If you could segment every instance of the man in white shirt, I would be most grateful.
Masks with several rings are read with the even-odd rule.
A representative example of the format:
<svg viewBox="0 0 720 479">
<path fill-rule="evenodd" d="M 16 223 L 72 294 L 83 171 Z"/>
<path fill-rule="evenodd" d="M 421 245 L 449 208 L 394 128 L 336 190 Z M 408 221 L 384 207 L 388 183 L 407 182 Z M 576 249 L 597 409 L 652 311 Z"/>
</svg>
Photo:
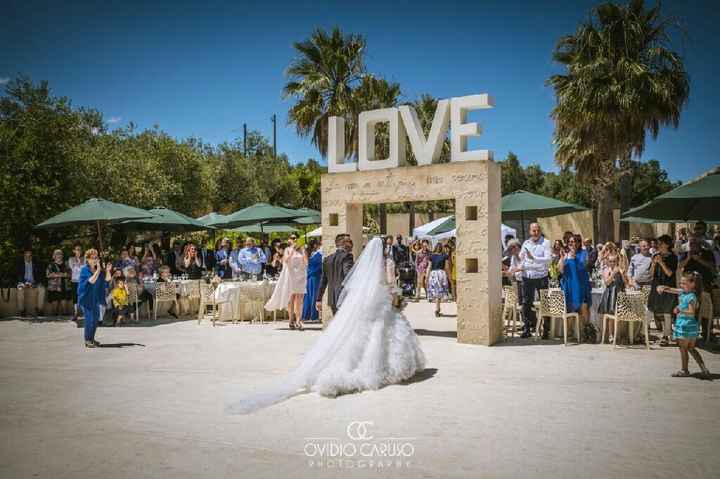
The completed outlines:
<svg viewBox="0 0 720 479">
<path fill-rule="evenodd" d="M 548 289 L 548 271 L 552 258 L 551 242 L 543 237 L 539 223 L 532 223 L 529 228 L 530 238 L 523 243 L 520 253 L 521 263 L 519 269 L 522 273 L 523 295 L 522 294 L 524 330 L 521 337 L 526 338 L 530 337 L 537 320 L 535 313 L 532 309 L 537 289 Z M 548 337 L 548 328 L 544 327 L 543 339 Z"/>
</svg>

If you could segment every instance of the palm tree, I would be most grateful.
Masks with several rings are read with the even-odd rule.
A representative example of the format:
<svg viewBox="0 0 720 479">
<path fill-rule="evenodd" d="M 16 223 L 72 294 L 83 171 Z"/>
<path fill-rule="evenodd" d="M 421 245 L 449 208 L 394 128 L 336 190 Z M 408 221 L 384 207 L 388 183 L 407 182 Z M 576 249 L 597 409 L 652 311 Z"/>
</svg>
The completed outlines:
<svg viewBox="0 0 720 479">
<path fill-rule="evenodd" d="M 283 91 L 283 98 L 294 97 L 298 101 L 289 109 L 288 122 L 295 124 L 298 134 L 303 137 L 312 136 L 312 141 L 324 158 L 327 153 L 328 131 L 328 120 L 330 116 L 342 116 L 352 123 L 353 103 L 353 90 L 360 82 L 365 69 L 363 57 L 366 43 L 362 36 L 342 33 L 336 26 L 330 33 L 317 28 L 308 39 L 292 44 L 299 55 L 292 60 L 286 72 L 288 80 Z M 346 128 L 346 145 L 351 137 Z"/>
<path fill-rule="evenodd" d="M 592 9 L 590 20 L 580 25 L 575 34 L 559 39 L 553 58 L 567 69 L 565 74 L 553 75 L 548 82 L 554 89 L 557 103 L 551 114 L 556 123 L 554 138 L 556 146 L 556 160 L 562 167 L 574 167 L 580 179 L 588 178 L 596 185 L 601 239 L 613 239 L 612 208 L 615 184 L 620 183 L 621 208 L 627 209 L 630 196 L 630 161 L 633 156 L 640 157 L 643 151 L 647 133 L 656 138 L 662 126 L 670 125 L 677 128 L 681 111 L 687 101 L 689 93 L 689 79 L 680 56 L 671 49 L 670 29 L 678 24 L 671 19 L 661 17 L 659 4 L 646 10 L 643 0 L 632 0 L 626 5 L 606 3 Z"/>
</svg>

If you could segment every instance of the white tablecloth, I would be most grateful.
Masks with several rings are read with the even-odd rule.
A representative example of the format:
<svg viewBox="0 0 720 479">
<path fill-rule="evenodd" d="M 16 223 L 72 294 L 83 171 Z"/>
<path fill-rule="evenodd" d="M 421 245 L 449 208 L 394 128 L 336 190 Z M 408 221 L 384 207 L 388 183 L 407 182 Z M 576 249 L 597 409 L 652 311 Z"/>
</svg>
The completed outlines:
<svg viewBox="0 0 720 479">
<path fill-rule="evenodd" d="M 242 302 L 241 297 L 248 293 L 258 293 L 263 297 L 263 306 L 273 293 L 276 283 L 275 281 L 268 282 L 246 281 L 238 282 L 232 281 L 230 282 L 223 282 L 219 284 L 214 293 L 216 302 L 223 302 L 219 306 L 219 312 L 220 320 L 248 320 L 252 319 L 252 311 L 248 304 Z M 263 308 L 263 314 L 267 314 Z"/>
</svg>

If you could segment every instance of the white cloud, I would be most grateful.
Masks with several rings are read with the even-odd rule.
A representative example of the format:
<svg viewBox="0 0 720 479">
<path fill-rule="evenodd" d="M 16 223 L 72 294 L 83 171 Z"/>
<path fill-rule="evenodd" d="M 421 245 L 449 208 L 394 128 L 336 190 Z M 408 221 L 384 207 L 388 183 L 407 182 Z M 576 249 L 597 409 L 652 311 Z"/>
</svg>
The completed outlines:
<svg viewBox="0 0 720 479">
<path fill-rule="evenodd" d="M 8 77 L 0 77 L 0 85 L 4 85 L 8 83 L 10 80 L 10 78 Z"/>
<path fill-rule="evenodd" d="M 112 124 L 119 123 L 122 119 L 122 117 L 117 116 L 113 116 L 108 119 L 108 123 Z"/>
</svg>

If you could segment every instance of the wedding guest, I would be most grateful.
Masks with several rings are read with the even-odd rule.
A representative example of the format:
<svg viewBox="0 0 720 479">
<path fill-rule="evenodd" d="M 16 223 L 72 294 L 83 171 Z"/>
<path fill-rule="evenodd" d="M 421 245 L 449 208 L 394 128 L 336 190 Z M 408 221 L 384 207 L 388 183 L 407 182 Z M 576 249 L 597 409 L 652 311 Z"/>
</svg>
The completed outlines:
<svg viewBox="0 0 720 479">
<path fill-rule="evenodd" d="M 180 269 L 184 257 L 183 252 L 183 245 L 181 241 L 177 239 L 173 240 L 173 249 L 169 252 L 165 261 L 165 264 L 169 266 L 171 275 L 175 276 L 181 273 Z"/>
<path fill-rule="evenodd" d="M 232 270 L 232 278 L 241 278 L 241 273 L 242 273 L 240 265 L 238 258 L 240 252 L 243 246 L 244 242 L 242 238 L 238 237 L 236 240 L 236 244 L 230 253 L 230 266 Z"/>
<path fill-rule="evenodd" d="M 451 276 L 450 281 L 451 289 L 451 293 L 454 301 L 457 301 L 458 297 L 457 282 L 457 262 L 456 249 L 453 242 L 451 257 Z"/>
<path fill-rule="evenodd" d="M 410 256 L 410 260 L 414 265 L 416 260 L 416 255 L 421 251 L 422 247 L 422 243 L 418 238 L 411 243 L 410 249 L 409 247 Z"/>
<path fill-rule="evenodd" d="M 65 263 L 62 250 L 58 249 L 53 252 L 52 260 L 49 264 L 46 270 L 47 286 L 47 295 L 48 305 L 51 309 L 52 315 L 56 316 L 68 309 L 68 304 L 71 298 L 70 273 L 69 269 Z"/>
<path fill-rule="evenodd" d="M 140 264 L 140 260 L 137 255 L 134 243 L 133 244 L 132 242 L 127 244 L 128 255 L 129 259 L 133 262 L 133 266 L 136 270 L 138 269 Z"/>
<path fill-rule="evenodd" d="M 657 241 L 655 238 L 651 238 L 647 241 L 649 241 L 649 248 L 650 254 L 654 256 L 657 252 Z"/>
<path fill-rule="evenodd" d="M 702 248 L 702 240 L 692 237 L 688 242 L 688 252 L 682 255 L 679 266 L 683 271 L 694 271 L 701 275 L 705 289 L 709 290 L 714 281 L 716 273 L 715 260 L 713 253 L 708 249 Z"/>
<path fill-rule="evenodd" d="M 512 238 L 507 244 L 508 269 L 502 273 L 507 279 L 509 284 L 515 287 L 518 291 L 519 304 L 522 304 L 522 292 L 523 294 L 522 262 L 520 255 L 521 245 L 519 240 Z"/>
<path fill-rule="evenodd" d="M 155 251 L 151 244 L 147 243 L 144 247 L 144 251 L 140 267 L 140 274 L 141 278 L 153 278 L 157 270 L 157 256 Z"/>
<path fill-rule="evenodd" d="M 302 321 L 317 321 L 319 317 L 315 303 L 315 299 L 319 287 L 322 274 L 322 268 L 323 258 L 319 240 L 312 239 L 308 244 L 306 248 L 306 254 L 308 257 L 306 294 L 303 302 Z"/>
<path fill-rule="evenodd" d="M 111 292 L 113 312 L 113 326 L 119 326 L 125 319 L 128 314 L 129 309 L 128 292 L 124 278 L 121 276 L 114 280 L 114 286 Z M 128 269 L 132 269 L 129 266 Z"/>
<path fill-rule="evenodd" d="M 429 240 L 422 240 L 420 249 L 415 256 L 415 266 L 417 278 L 417 290 L 416 297 L 419 301 L 421 293 L 421 288 L 424 289 L 427 297 L 427 276 L 430 252 L 429 249 Z"/>
<path fill-rule="evenodd" d="M 658 286 L 665 286 L 673 288 L 677 285 L 676 273 L 678 266 L 678 259 L 672 250 L 673 240 L 668 234 L 658 237 L 657 244 L 658 252 L 653 256 L 651 265 L 652 285 L 648 301 L 648 308 L 653 314 L 657 329 L 662 332 L 661 345 L 668 345 L 672 332 L 672 313 L 677 304 L 677 295 L 658 291 Z"/>
<path fill-rule="evenodd" d="M 409 248 L 403 244 L 403 238 L 401 234 L 397 234 L 395 239 L 396 241 L 392 248 L 393 259 L 397 268 L 399 266 L 403 263 L 407 263 L 410 259 L 409 252 Z"/>
<path fill-rule="evenodd" d="M 230 263 L 232 250 L 232 241 L 228 238 L 222 238 L 220 249 L 216 251 L 216 264 L 218 276 L 223 279 L 232 279 L 232 268 Z"/>
<path fill-rule="evenodd" d="M 294 323 L 298 330 L 303 330 L 302 316 L 302 308 L 307 285 L 307 272 L 308 258 L 304 251 L 303 247 L 297 245 L 297 235 L 291 234 L 288 241 L 288 246 L 283 257 L 283 268 L 288 270 L 288 282 L 290 290 L 290 297 L 288 305 L 289 320 L 292 324 L 294 315 Z"/>
<path fill-rule="evenodd" d="M 617 293 L 625 290 L 626 285 L 628 285 L 630 281 L 626 273 L 619 265 L 619 258 L 616 254 L 607 258 L 607 263 L 601 273 L 605 288 L 603 291 L 598 308 L 598 314 L 601 318 L 604 314 L 614 315 L 616 306 Z M 614 321 L 608 321 L 608 341 L 612 342 L 615 334 L 614 327 Z"/>
<path fill-rule="evenodd" d="M 682 272 L 694 272 L 698 274 L 702 280 L 703 288 L 706 294 L 704 299 L 702 293 L 697 296 L 700 303 L 707 301 L 714 284 L 715 277 L 717 273 L 713 253 L 708 249 L 702 247 L 704 241 L 694 236 L 688 241 L 688 252 L 682 256 L 679 263 L 679 267 Z M 700 321 L 702 328 L 702 337 L 707 337 L 707 328 L 711 326 L 711 321 Z M 704 319 L 698 315 L 698 320 Z"/>
<path fill-rule="evenodd" d="M 638 252 L 631 257 L 629 265 L 629 275 L 633 286 L 638 289 L 644 286 L 649 286 L 652 282 L 652 276 L 651 272 L 652 260 L 652 256 L 650 253 L 649 241 L 642 239 L 638 244 Z"/>
<path fill-rule="evenodd" d="M 555 240 L 552 247 L 551 254 L 552 259 L 549 265 L 548 269 L 548 273 L 549 279 L 555 281 L 560 281 L 561 273 L 558 266 L 562 252 L 565 248 L 565 246 L 561 240 Z"/>
<path fill-rule="evenodd" d="M 716 269 L 720 267 L 720 233 L 719 233 L 715 235 L 714 240 L 713 247 L 711 250 L 714 256 Z"/>
<path fill-rule="evenodd" d="M 586 238 L 584 242 L 584 248 L 587 254 L 587 262 L 586 267 L 591 277 L 595 268 L 598 257 L 598 252 L 594 245 L 594 241 L 590 238 Z"/>
<path fill-rule="evenodd" d="M 265 266 L 265 272 L 269 277 L 274 278 L 278 276 L 282 267 L 282 260 L 283 252 L 281 249 L 281 244 L 280 240 L 276 239 L 271 242 L 270 248 L 271 254 L 267 257 L 268 261 Z"/>
<path fill-rule="evenodd" d="M 520 254 L 523 290 L 523 332 L 521 337 L 526 338 L 531 337 L 531 329 L 535 327 L 537 320 L 533 304 L 537 290 L 548 288 L 548 272 L 552 257 L 550 242 L 543 235 L 539 223 L 532 223 L 529 227 L 530 236 L 522 245 Z M 543 338 L 547 338 L 549 333 L 548 327 L 543 327 Z"/>
<path fill-rule="evenodd" d="M 387 283 L 392 286 L 396 286 L 397 282 L 396 269 L 397 271 L 396 264 L 393 258 L 393 240 L 392 236 L 388 236 L 389 241 L 386 241 L 386 245 L 384 249 L 385 273 Z"/>
<path fill-rule="evenodd" d="M 83 255 L 82 246 L 78 243 L 73 244 L 73 255 L 68 260 L 68 267 L 71 273 L 71 297 L 73 305 L 73 321 L 77 321 L 79 315 L 80 309 L 78 302 L 78 297 L 77 293 L 80 274 L 81 269 L 85 262 Z"/>
<path fill-rule="evenodd" d="M 186 274 L 188 279 L 193 280 L 198 280 L 202 278 L 204 271 L 200 257 L 198 256 L 197 247 L 192 243 L 187 243 L 185 248 L 184 257 L 182 265 L 182 271 Z"/>
<path fill-rule="evenodd" d="M 215 256 L 214 252 L 208 248 L 208 242 L 207 238 L 203 238 L 198 249 L 198 256 L 201 261 L 202 268 L 207 271 L 213 271 L 215 267 Z"/>
<path fill-rule="evenodd" d="M 144 282 L 140 280 L 134 268 L 127 268 L 122 272 L 125 280 L 125 285 L 129 292 L 131 288 L 136 288 L 139 303 L 143 303 L 147 301 L 149 305 L 149 309 L 152 310 L 153 304 L 153 296 L 145 287 Z M 135 309 L 130 309 L 130 317 L 136 321 L 139 321 L 139 317 L 134 317 L 135 313 Z"/>
<path fill-rule="evenodd" d="M 41 265 L 33 258 L 32 249 L 28 247 L 24 249 L 23 256 L 18 262 L 16 266 L 17 290 L 17 308 L 18 314 L 22 317 L 26 317 L 26 304 L 27 296 L 33 292 L 36 296 L 36 302 L 37 306 L 36 313 L 42 317 L 46 293 L 45 284 L 45 272 Z"/>
<path fill-rule="evenodd" d="M 255 245 L 255 241 L 251 236 L 245 239 L 245 247 L 238 252 L 237 259 L 240 275 L 246 280 L 254 277 L 258 280 L 262 280 L 263 265 L 267 261 L 266 256 L 263 250 Z"/>
<path fill-rule="evenodd" d="M 106 303 L 106 286 L 111 279 L 112 271 L 112 263 L 108 261 L 103 272 L 100 262 L 97 250 L 90 249 L 85 252 L 86 265 L 82 266 L 78 288 L 78 301 L 83 310 L 84 322 L 84 332 L 85 346 L 89 348 L 97 347 L 101 344 L 95 340 L 95 334 L 100 313 L 100 307 Z"/>
<path fill-rule="evenodd" d="M 586 267 L 587 260 L 585 251 L 579 248 L 579 244 L 574 236 L 568 239 L 567 252 L 563 251 L 558 267 L 562 273 L 561 287 L 565 297 L 567 312 L 575 312 L 580 314 L 580 326 L 582 331 L 583 325 L 587 322 L 589 315 L 589 308 L 592 303 L 590 279 Z"/>
<path fill-rule="evenodd" d="M 130 267 L 136 267 L 137 263 L 130 257 L 130 253 L 128 247 L 122 247 L 120 251 L 120 256 L 118 260 L 113 264 L 114 270 L 118 272 L 122 272 L 125 268 Z"/>
<path fill-rule="evenodd" d="M 287 309 L 290 329 L 296 329 L 303 330 L 302 315 L 303 301 L 307 286 L 307 268 L 308 258 L 302 248 L 296 245 L 297 236 L 292 234 L 284 251 L 282 259 L 283 266 L 275 288 L 271 297 L 265 305 L 265 310 L 272 311 L 282 309 Z"/>
<path fill-rule="evenodd" d="M 265 261 L 262 262 L 262 273 L 265 273 L 267 265 L 272 259 L 274 249 L 272 249 L 268 244 L 268 235 L 263 235 L 261 241 L 260 248 L 263 252 L 265 256 Z"/>
<path fill-rule="evenodd" d="M 440 318 L 441 314 L 441 301 L 448 299 L 449 291 L 449 284 L 448 280 L 449 272 L 449 264 L 448 257 L 443 251 L 442 245 L 437 243 L 433 251 L 428 257 L 428 264 L 429 272 L 427 282 L 427 293 L 428 301 L 436 303 L 435 316 Z"/>
</svg>

